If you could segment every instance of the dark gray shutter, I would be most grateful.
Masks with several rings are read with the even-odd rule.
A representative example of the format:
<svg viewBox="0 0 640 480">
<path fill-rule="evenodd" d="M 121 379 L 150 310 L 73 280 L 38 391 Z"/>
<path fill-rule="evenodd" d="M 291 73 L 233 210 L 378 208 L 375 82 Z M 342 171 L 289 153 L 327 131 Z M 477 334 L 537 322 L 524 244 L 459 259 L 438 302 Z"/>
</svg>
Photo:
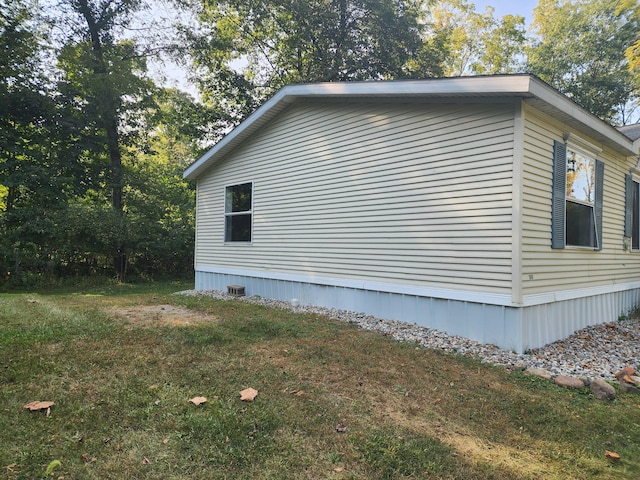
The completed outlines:
<svg viewBox="0 0 640 480">
<path fill-rule="evenodd" d="M 604 175 L 604 162 L 595 159 L 595 180 L 596 184 L 595 195 L 595 215 L 596 225 L 597 243 L 596 250 L 602 250 L 603 214 L 603 197 Z"/>
<path fill-rule="evenodd" d="M 632 220 L 633 208 L 633 183 L 632 176 L 628 174 L 625 174 L 625 212 L 624 235 L 626 237 L 632 237 L 632 226 L 633 218 Z"/>
<path fill-rule="evenodd" d="M 565 249 L 565 212 L 566 206 L 565 202 L 566 186 L 566 144 L 554 140 L 553 161 L 552 192 L 552 248 L 557 249 Z"/>
</svg>

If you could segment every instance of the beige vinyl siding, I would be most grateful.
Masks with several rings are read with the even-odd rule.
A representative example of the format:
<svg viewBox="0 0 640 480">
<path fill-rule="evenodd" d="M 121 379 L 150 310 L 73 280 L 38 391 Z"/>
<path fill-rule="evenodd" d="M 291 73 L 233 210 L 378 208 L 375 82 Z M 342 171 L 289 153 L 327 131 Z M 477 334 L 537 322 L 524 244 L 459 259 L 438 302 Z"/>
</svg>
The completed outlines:
<svg viewBox="0 0 640 480">
<path fill-rule="evenodd" d="M 531 107 L 526 107 L 525 112 L 525 132 L 523 186 L 523 235 L 522 270 L 523 292 L 526 295 L 618 284 L 638 280 L 640 271 L 640 254 L 623 251 L 624 217 L 624 176 L 631 166 L 627 158 L 605 147 L 596 157 L 605 163 L 603 202 L 603 250 L 599 251 L 569 247 L 560 250 L 551 248 L 551 200 L 553 140 L 562 141 L 563 132 L 572 132 L 595 145 L 599 144 L 578 131 L 574 131 Z"/>
<path fill-rule="evenodd" d="M 441 105 L 308 103 L 290 108 L 241 148 L 205 173 L 198 182 L 198 204 L 196 266 L 232 268 L 438 287 L 509 294 L 511 286 L 511 192 L 513 145 L 513 104 L 471 104 Z M 253 240 L 251 245 L 223 244 L 224 185 L 254 181 Z"/>
</svg>

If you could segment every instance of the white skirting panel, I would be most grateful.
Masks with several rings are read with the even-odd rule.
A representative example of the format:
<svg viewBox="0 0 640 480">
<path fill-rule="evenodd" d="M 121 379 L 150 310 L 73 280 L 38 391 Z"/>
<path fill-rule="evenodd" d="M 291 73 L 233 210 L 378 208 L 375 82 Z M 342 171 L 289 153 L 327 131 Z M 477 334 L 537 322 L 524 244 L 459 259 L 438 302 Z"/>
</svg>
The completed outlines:
<svg viewBox="0 0 640 480">
<path fill-rule="evenodd" d="M 523 307 L 498 305 L 475 302 L 378 291 L 372 290 L 233 274 L 196 271 L 195 286 L 196 290 L 215 290 L 226 291 L 228 285 L 243 285 L 247 295 L 287 301 L 298 299 L 301 305 L 314 305 L 361 312 L 385 319 L 399 320 L 432 328 L 520 353 L 528 349 L 537 348 L 566 337 L 578 330 L 587 326 L 616 320 L 640 304 L 640 288 Z"/>
<path fill-rule="evenodd" d="M 523 338 L 523 344 L 526 348 L 536 348 L 566 337 L 579 330 L 588 326 L 615 321 L 622 315 L 626 315 L 640 304 L 640 288 L 583 297 L 521 308 L 522 312 Z"/>
</svg>

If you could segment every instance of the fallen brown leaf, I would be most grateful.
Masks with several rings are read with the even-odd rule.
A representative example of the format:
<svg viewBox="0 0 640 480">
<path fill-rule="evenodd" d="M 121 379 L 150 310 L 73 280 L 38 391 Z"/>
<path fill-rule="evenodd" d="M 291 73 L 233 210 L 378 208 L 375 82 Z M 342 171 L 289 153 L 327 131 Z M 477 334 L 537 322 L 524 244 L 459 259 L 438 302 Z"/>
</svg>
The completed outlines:
<svg viewBox="0 0 640 480">
<path fill-rule="evenodd" d="M 619 454 L 615 452 L 606 450 L 605 452 L 605 456 L 612 459 L 617 460 L 618 460 L 621 458 Z"/>
<path fill-rule="evenodd" d="M 346 425 L 344 423 L 340 422 L 336 427 L 336 431 L 339 433 L 344 433 L 347 429 Z"/>
<path fill-rule="evenodd" d="M 200 397 L 195 397 L 190 399 L 189 402 L 194 403 L 192 404 L 199 405 L 204 403 L 207 401 L 206 397 L 202 397 L 202 396 Z"/>
<path fill-rule="evenodd" d="M 252 402 L 258 394 L 258 391 L 250 387 L 240 392 L 240 396 L 241 401 L 243 401 Z"/>
<path fill-rule="evenodd" d="M 143 460 L 143 464 L 147 465 L 151 463 L 149 459 L 146 457 L 144 457 Z"/>
<path fill-rule="evenodd" d="M 31 411 L 36 411 L 46 409 L 48 409 L 55 404 L 54 402 L 46 401 L 34 401 L 24 405 L 23 407 L 28 409 Z"/>
<path fill-rule="evenodd" d="M 337 467 L 333 470 L 336 472 L 342 472 L 346 469 L 343 467 Z"/>
</svg>

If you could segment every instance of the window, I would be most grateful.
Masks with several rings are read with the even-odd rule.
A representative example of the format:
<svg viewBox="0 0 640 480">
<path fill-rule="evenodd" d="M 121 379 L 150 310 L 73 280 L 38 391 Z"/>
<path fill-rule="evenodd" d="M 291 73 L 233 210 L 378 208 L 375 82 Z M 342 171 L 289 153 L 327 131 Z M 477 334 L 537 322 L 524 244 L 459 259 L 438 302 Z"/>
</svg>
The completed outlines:
<svg viewBox="0 0 640 480">
<path fill-rule="evenodd" d="M 565 248 L 565 246 L 586 247 L 600 250 L 602 234 L 602 207 L 604 168 L 603 162 L 596 160 L 564 143 L 555 142 L 554 149 L 553 196 L 552 232 L 552 248 Z"/>
<path fill-rule="evenodd" d="M 595 161 L 571 150 L 567 150 L 566 197 L 566 245 L 576 246 L 596 247 L 598 243 L 596 231 L 595 208 Z"/>
<path fill-rule="evenodd" d="M 251 242 L 252 238 L 252 196 L 253 184 L 250 182 L 225 187 L 225 242 Z"/>
<path fill-rule="evenodd" d="M 634 250 L 640 250 L 640 183 L 633 180 L 631 175 L 626 175 L 626 199 L 625 236 L 631 238 L 631 248 Z"/>
</svg>

